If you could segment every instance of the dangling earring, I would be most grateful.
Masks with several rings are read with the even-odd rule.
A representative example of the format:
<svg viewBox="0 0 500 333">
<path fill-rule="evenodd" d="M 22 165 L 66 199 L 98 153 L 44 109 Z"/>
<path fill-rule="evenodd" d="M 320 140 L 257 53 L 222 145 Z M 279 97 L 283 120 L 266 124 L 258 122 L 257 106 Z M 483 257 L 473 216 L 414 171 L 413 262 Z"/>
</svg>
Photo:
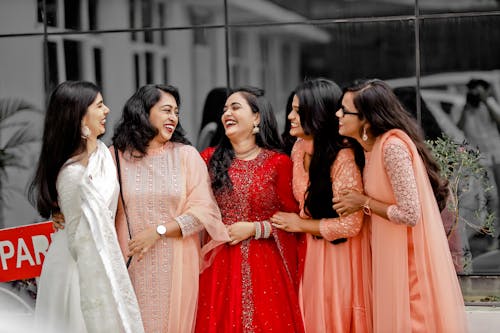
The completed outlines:
<svg viewBox="0 0 500 333">
<path fill-rule="evenodd" d="M 253 133 L 254 135 L 259 133 L 260 131 L 258 124 L 254 124 L 253 126 L 254 126 L 252 131 L 252 135 Z"/>
<path fill-rule="evenodd" d="M 369 140 L 368 139 L 368 137 L 366 131 L 366 127 L 364 127 L 363 130 L 362 140 L 365 141 Z"/>
<path fill-rule="evenodd" d="M 86 139 L 90 136 L 91 132 L 88 126 L 84 125 L 81 128 L 81 135 L 82 139 Z"/>
</svg>

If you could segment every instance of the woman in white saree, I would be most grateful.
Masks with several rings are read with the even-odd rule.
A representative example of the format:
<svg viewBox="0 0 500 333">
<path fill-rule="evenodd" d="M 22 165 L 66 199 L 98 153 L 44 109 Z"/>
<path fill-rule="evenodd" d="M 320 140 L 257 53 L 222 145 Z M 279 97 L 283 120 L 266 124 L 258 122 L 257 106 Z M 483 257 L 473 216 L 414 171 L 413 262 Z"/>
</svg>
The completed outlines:
<svg viewBox="0 0 500 333">
<path fill-rule="evenodd" d="M 116 236 L 114 222 L 119 190 L 115 165 L 108 148 L 96 138 L 105 132 L 106 117 L 109 112 L 97 87 L 92 83 L 77 81 L 68 81 L 59 85 L 51 96 L 46 115 L 42 148 L 36 175 L 31 187 L 32 194 L 36 192 L 36 202 L 40 215 L 47 218 L 59 208 L 64 215 L 66 227 L 55 233 L 45 259 L 39 283 L 35 314 L 35 326 L 38 332 L 125 332 L 129 333 L 144 332 L 137 301 Z"/>
</svg>

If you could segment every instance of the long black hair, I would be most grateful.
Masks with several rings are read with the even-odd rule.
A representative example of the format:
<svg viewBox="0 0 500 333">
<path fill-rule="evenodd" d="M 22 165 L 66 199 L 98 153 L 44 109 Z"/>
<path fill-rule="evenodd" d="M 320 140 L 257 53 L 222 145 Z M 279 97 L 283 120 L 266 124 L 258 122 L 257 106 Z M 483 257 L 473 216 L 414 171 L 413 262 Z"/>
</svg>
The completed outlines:
<svg viewBox="0 0 500 333">
<path fill-rule="evenodd" d="M 295 93 L 299 100 L 299 107 L 298 112 L 304 133 L 313 137 L 313 145 L 314 149 L 309 168 L 309 184 L 305 196 L 305 212 L 315 219 L 334 217 L 339 217 L 332 207 L 333 194 L 332 190 L 331 167 L 341 149 L 353 146 L 358 167 L 362 170 L 364 163 L 363 149 L 355 140 L 350 140 L 338 134 L 339 125 L 338 118 L 334 115 L 341 105 L 342 91 L 336 83 L 324 78 L 306 79 L 295 89 Z"/>
<path fill-rule="evenodd" d="M 127 152 L 136 158 L 143 158 L 147 153 L 147 149 L 150 142 L 158 133 L 157 129 L 150 124 L 149 117 L 151 108 L 160 100 L 162 92 L 167 93 L 173 96 L 179 108 L 180 106 L 180 96 L 177 88 L 171 85 L 149 84 L 139 88 L 127 101 L 123 109 L 122 116 L 115 129 L 112 141 L 115 148 L 123 152 Z M 170 141 L 186 144 L 190 144 L 189 140 L 185 137 L 185 133 L 179 121 L 172 135 Z"/>
<path fill-rule="evenodd" d="M 285 124 L 284 129 L 281 135 L 282 140 L 285 153 L 289 156 L 291 155 L 291 151 L 295 143 L 297 138 L 291 135 L 290 132 L 291 124 L 289 120 L 288 121 L 288 116 L 292 109 L 293 98 L 295 95 L 295 91 L 292 91 L 288 96 L 285 108 Z"/>
<path fill-rule="evenodd" d="M 58 211 L 56 183 L 57 177 L 64 163 L 72 156 L 77 155 L 86 149 L 86 140 L 82 138 L 81 127 L 82 120 L 86 113 L 88 108 L 95 100 L 100 90 L 95 84 L 83 81 L 67 81 L 58 85 L 52 93 L 50 97 L 45 117 L 41 151 L 34 178 L 29 188 L 30 200 L 37 208 L 40 215 L 45 218 L 49 218 L 53 211 Z"/>
<path fill-rule="evenodd" d="M 375 137 L 383 134 L 392 129 L 398 129 L 404 131 L 412 140 L 416 146 L 419 154 L 424 162 L 431 185 L 438 205 L 441 210 L 445 207 L 449 193 L 448 182 L 440 176 L 440 168 L 433 158 L 424 141 L 423 131 L 412 116 L 406 111 L 388 84 L 378 79 L 373 79 L 356 83 L 345 90 L 354 93 L 353 103 L 358 111 L 360 119 L 365 119 L 371 124 L 370 131 Z"/>
<path fill-rule="evenodd" d="M 224 128 L 221 121 L 221 115 L 222 117 L 225 102 L 228 96 L 228 89 L 224 87 L 216 87 L 211 90 L 208 94 L 205 101 L 202 117 L 202 121 L 200 127 L 200 133 L 207 124 L 213 122 L 217 124 L 216 130 L 214 135 L 206 145 L 211 147 L 216 146 L 224 135 Z"/>
<path fill-rule="evenodd" d="M 277 126 L 277 122 L 271 104 L 264 96 L 264 90 L 254 87 L 246 86 L 232 90 L 230 95 L 237 93 L 241 93 L 249 105 L 253 113 L 259 113 L 260 118 L 259 131 L 256 135 L 256 143 L 259 147 L 280 152 L 283 152 L 283 144 Z M 215 192 L 225 189 L 232 190 L 232 183 L 228 173 L 230 167 L 235 156 L 233 148 L 229 139 L 224 135 L 214 152 L 209 162 L 208 166 L 212 179 L 212 187 Z"/>
</svg>

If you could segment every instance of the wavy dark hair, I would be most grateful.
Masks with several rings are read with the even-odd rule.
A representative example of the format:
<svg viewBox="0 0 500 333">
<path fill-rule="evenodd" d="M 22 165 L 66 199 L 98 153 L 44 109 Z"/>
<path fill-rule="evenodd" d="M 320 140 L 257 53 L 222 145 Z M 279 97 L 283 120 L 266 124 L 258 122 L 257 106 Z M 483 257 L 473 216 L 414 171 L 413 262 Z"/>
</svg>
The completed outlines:
<svg viewBox="0 0 500 333">
<path fill-rule="evenodd" d="M 53 212 L 59 210 L 57 203 L 58 194 L 56 188 L 57 177 L 62 167 L 70 157 L 82 153 L 86 148 L 86 140 L 82 138 L 81 127 L 82 120 L 86 113 L 88 108 L 95 100 L 100 90 L 95 84 L 83 81 L 67 81 L 58 85 L 50 96 L 45 117 L 41 151 L 33 181 L 29 187 L 29 194 L 30 200 L 43 218 L 49 218 Z"/>
<path fill-rule="evenodd" d="M 160 100 L 162 92 L 167 93 L 173 96 L 180 109 L 180 96 L 177 88 L 171 85 L 149 84 L 139 88 L 127 101 L 123 109 L 122 116 L 115 129 L 112 141 L 115 148 L 123 152 L 127 152 L 136 158 L 143 158 L 147 153 L 147 149 L 150 142 L 158 133 L 157 129 L 150 124 L 149 117 L 151 108 Z M 185 136 L 185 132 L 182 127 L 179 120 L 175 130 L 172 135 L 170 141 L 186 144 L 191 144 Z"/>
<path fill-rule="evenodd" d="M 332 207 L 333 194 L 332 190 L 331 167 L 341 149 L 348 147 L 354 148 L 356 162 L 361 171 L 364 166 L 364 156 L 362 148 L 355 140 L 346 138 L 338 134 L 339 122 L 335 114 L 341 104 L 342 91 L 336 83 L 325 78 L 306 79 L 296 87 L 295 93 L 299 101 L 299 108 L 298 112 L 304 133 L 313 137 L 314 150 L 309 168 L 309 184 L 305 196 L 305 212 L 315 219 L 338 217 L 337 213 Z"/>
<path fill-rule="evenodd" d="M 360 119 L 365 119 L 371 124 L 370 131 L 374 136 L 379 136 L 392 129 L 399 129 L 405 132 L 412 140 L 415 144 L 419 154 L 424 162 L 433 191 L 440 210 L 444 209 L 449 194 L 448 181 L 440 176 L 440 169 L 424 141 L 423 131 L 409 112 L 406 111 L 388 84 L 378 79 L 374 79 L 357 82 L 345 90 L 354 93 L 353 103 L 358 111 Z"/>
<path fill-rule="evenodd" d="M 259 113 L 260 118 L 259 131 L 256 135 L 256 143 L 259 147 L 279 152 L 283 152 L 283 144 L 277 126 L 277 122 L 271 104 L 264 96 L 264 90 L 255 87 L 245 86 L 232 90 L 229 96 L 236 93 L 241 93 L 249 105 L 253 113 Z M 235 154 L 230 140 L 224 135 L 215 150 L 209 162 L 208 166 L 212 179 L 212 188 L 216 193 L 225 189 L 232 190 L 232 183 L 228 171 L 233 161 Z"/>
</svg>

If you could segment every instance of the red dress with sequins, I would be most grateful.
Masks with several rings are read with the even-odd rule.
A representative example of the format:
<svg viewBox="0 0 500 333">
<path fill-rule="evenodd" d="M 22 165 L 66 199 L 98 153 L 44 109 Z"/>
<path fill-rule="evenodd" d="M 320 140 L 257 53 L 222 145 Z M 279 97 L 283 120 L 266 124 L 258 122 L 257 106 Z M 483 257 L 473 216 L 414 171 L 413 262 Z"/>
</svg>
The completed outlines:
<svg viewBox="0 0 500 333">
<path fill-rule="evenodd" d="M 273 228 L 271 237 L 257 240 L 250 238 L 234 246 L 224 244 L 209 267 L 200 275 L 200 282 L 196 332 L 230 333 L 249 332 L 304 332 L 298 300 L 298 288 L 300 276 L 300 268 L 298 252 L 301 242 L 296 235 Z M 233 190 L 216 194 L 216 199 L 221 211 L 223 223 L 227 225 L 240 221 L 259 221 L 268 220 L 276 211 L 298 212 L 298 205 L 293 196 L 292 189 L 292 164 L 288 156 L 267 150 L 263 150 L 254 160 L 247 161 L 234 159 L 229 171 L 229 175 L 233 184 Z M 214 152 L 214 148 L 209 148 L 201 154 L 207 163 Z"/>
</svg>

